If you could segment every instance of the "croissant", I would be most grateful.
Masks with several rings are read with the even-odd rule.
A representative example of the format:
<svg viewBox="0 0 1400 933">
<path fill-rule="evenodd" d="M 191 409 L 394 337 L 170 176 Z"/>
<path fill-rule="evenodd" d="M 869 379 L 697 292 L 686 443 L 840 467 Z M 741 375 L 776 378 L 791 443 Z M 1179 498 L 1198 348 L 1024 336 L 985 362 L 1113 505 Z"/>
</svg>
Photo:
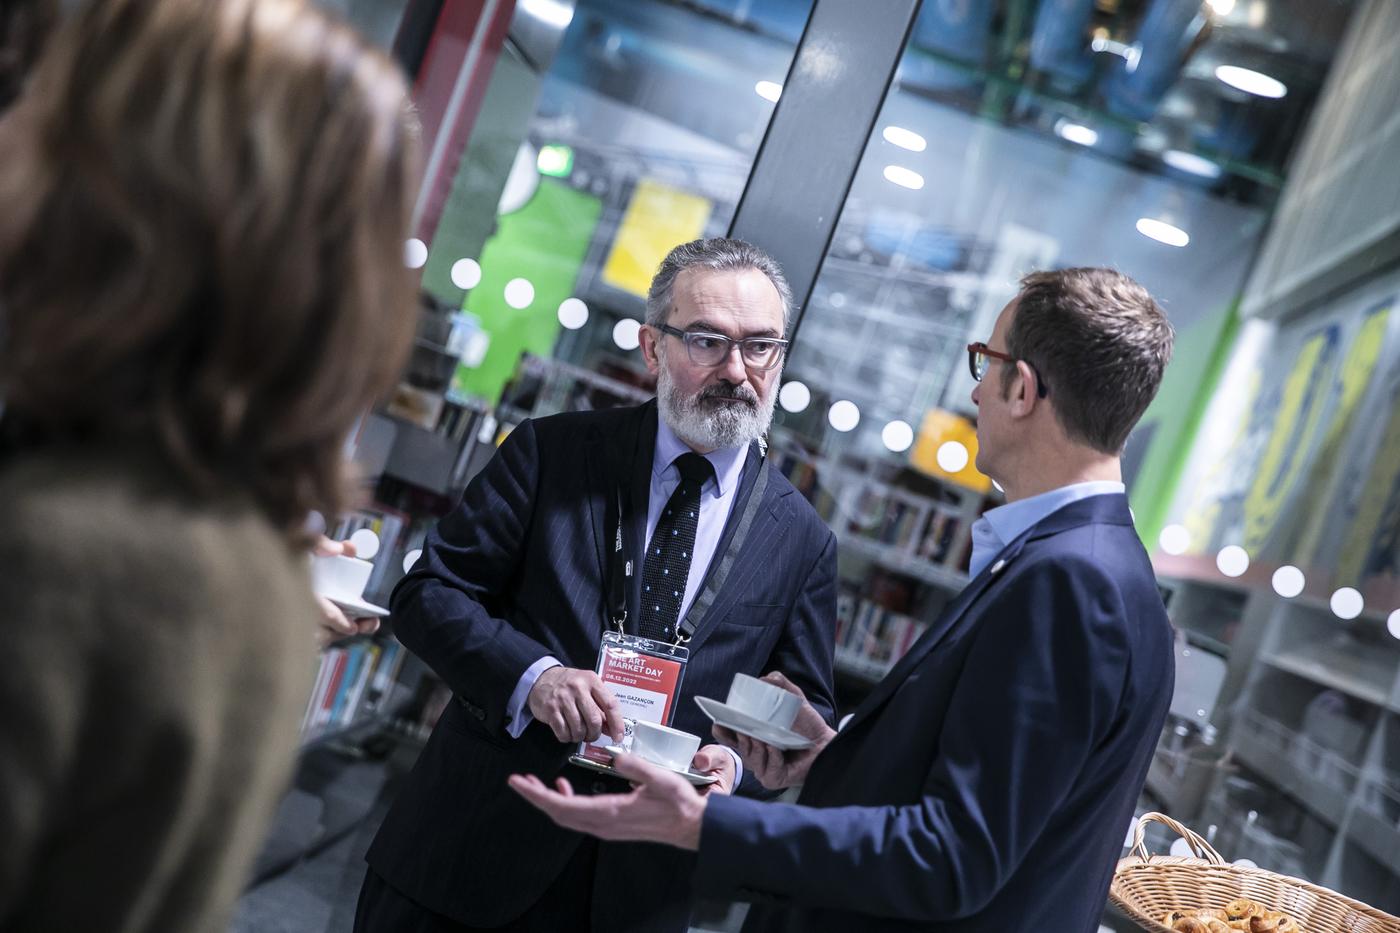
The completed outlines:
<svg viewBox="0 0 1400 933">
<path fill-rule="evenodd" d="M 1231 933 L 1232 929 L 1227 922 L 1219 919 L 1211 919 L 1206 921 L 1207 927 L 1210 933 Z"/>
<path fill-rule="evenodd" d="M 1264 914 L 1266 909 L 1256 902 L 1246 898 L 1241 898 L 1231 902 L 1224 907 L 1225 911 L 1231 920 L 1249 919 L 1254 916 Z"/>
<path fill-rule="evenodd" d="M 1211 933 L 1210 929 L 1205 921 L 1194 917 L 1187 916 L 1181 918 L 1176 921 L 1172 928 L 1179 933 Z"/>
</svg>

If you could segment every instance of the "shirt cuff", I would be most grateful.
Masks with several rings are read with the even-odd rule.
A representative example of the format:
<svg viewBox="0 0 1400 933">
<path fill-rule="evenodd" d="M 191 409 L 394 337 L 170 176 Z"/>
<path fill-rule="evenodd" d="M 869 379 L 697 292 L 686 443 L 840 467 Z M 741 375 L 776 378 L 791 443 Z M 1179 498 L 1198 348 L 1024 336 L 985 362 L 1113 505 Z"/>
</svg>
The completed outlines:
<svg viewBox="0 0 1400 933">
<path fill-rule="evenodd" d="M 736 771 L 732 789 L 736 791 L 742 779 L 744 773 L 744 769 L 740 755 L 737 751 L 727 746 L 721 746 L 725 751 L 729 753 L 734 762 Z"/>
<path fill-rule="evenodd" d="M 540 675 L 548 669 L 564 665 L 553 656 L 545 656 L 534 663 L 523 673 L 507 703 L 505 726 L 507 733 L 513 738 L 519 738 L 525 729 L 533 720 L 533 716 L 528 707 L 528 697 Z"/>
</svg>

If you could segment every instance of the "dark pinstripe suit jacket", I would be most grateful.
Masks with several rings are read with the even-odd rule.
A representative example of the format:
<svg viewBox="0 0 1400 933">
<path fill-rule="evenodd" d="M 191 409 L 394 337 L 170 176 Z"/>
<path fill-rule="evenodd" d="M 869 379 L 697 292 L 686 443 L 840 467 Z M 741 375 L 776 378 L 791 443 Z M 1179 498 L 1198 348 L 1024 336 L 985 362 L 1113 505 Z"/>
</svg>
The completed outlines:
<svg viewBox="0 0 1400 933">
<path fill-rule="evenodd" d="M 520 424 L 426 542 L 423 557 L 392 595 L 396 635 L 443 678 L 455 694 L 366 857 L 376 873 L 427 908 L 472 926 L 496 926 L 525 912 L 557 876 L 583 837 L 557 827 L 507 789 L 507 774 L 526 771 L 550 780 L 563 771 L 574 745 L 562 745 L 543 724 L 534 721 L 517 740 L 505 733 L 505 704 L 525 669 L 549 653 L 569 666 L 592 669 L 606 621 L 606 516 L 622 482 L 632 485 L 634 543 L 642 541 L 657 417 L 655 402 L 636 408 L 560 415 Z M 729 580 L 695 631 L 674 726 L 707 737 L 711 726 L 691 697 L 725 695 L 733 674 L 782 670 L 831 718 L 836 550 L 834 537 L 807 503 L 775 469 Z M 655 846 L 602 844 L 599 853 L 593 929 L 660 931 L 685 929 L 693 855 Z M 732 513 L 710 569 L 717 565 L 754 483 L 760 457 L 751 451 Z M 757 789 L 747 776 L 743 790 Z"/>
</svg>

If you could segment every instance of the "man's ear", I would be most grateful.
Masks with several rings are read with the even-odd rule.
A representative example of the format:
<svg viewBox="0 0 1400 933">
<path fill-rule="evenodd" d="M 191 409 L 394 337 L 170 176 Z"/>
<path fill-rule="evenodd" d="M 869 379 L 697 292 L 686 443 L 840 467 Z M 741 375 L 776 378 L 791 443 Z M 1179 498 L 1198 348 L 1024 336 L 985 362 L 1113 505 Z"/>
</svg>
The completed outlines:
<svg viewBox="0 0 1400 933">
<path fill-rule="evenodd" d="M 1011 413 L 1014 417 L 1025 417 L 1031 414 L 1038 400 L 1038 380 L 1034 371 L 1025 361 L 1016 360 L 1017 377 L 1013 382 L 1009 400 Z"/>
<path fill-rule="evenodd" d="M 647 368 L 653 376 L 658 376 L 660 367 L 659 352 L 659 340 L 662 335 L 650 325 L 643 325 L 639 331 L 640 348 Z"/>
</svg>

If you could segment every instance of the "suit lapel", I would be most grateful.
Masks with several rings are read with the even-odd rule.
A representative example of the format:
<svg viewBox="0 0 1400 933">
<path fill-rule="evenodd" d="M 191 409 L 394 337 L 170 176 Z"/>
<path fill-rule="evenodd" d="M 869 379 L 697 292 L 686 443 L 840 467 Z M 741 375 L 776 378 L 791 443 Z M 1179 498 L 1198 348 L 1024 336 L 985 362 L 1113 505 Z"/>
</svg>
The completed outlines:
<svg viewBox="0 0 1400 933">
<path fill-rule="evenodd" d="M 586 446 L 585 461 L 587 476 L 587 504 L 598 565 L 599 579 L 604 581 L 604 593 L 610 574 L 609 558 L 612 542 L 612 535 L 609 521 L 616 510 L 616 474 L 607 439 L 596 428 L 591 434 Z"/>
<path fill-rule="evenodd" d="M 649 488 L 646 484 L 650 467 L 655 431 L 655 403 L 651 402 L 638 407 L 622 424 L 620 429 L 609 431 L 595 426 L 585 445 L 586 499 L 604 601 L 603 616 L 604 629 L 609 625 L 608 593 L 613 572 L 612 552 L 619 513 L 619 492 L 623 493 L 622 506 L 631 510 L 625 542 L 636 542 L 645 531 L 646 506 Z M 637 607 L 636 587 L 628 587 L 628 619 L 635 618 Z M 637 531 L 636 508 L 639 478 L 641 482 L 641 530 Z M 634 582 L 640 575 L 634 572 Z M 632 496 L 630 508 L 627 498 Z M 648 420 L 652 430 L 647 430 Z"/>
<path fill-rule="evenodd" d="M 974 578 L 940 614 L 909 650 L 856 709 L 851 719 L 838 736 L 847 734 L 860 722 L 866 719 L 889 699 L 911 672 L 931 651 L 945 640 L 989 586 L 998 578 L 1008 564 L 1019 552 L 1023 543 L 1023 537 L 1003 550 L 995 561 Z"/>
</svg>

